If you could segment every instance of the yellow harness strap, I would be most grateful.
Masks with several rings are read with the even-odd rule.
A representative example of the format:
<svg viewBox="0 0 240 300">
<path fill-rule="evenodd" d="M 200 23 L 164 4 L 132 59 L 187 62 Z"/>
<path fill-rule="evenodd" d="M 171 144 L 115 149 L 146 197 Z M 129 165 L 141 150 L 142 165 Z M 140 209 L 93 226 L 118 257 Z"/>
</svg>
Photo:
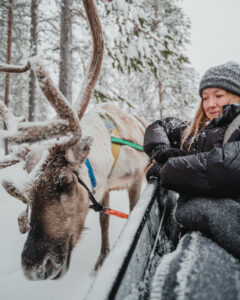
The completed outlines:
<svg viewBox="0 0 240 300">
<path fill-rule="evenodd" d="M 106 115 L 100 114 L 100 116 L 103 120 L 108 131 L 110 135 L 110 137 L 120 137 L 118 130 L 116 127 L 115 123 L 108 117 Z M 117 161 L 120 151 L 120 145 L 118 144 L 111 143 L 112 155 L 113 153 L 114 160 L 113 167 L 114 167 Z"/>
<path fill-rule="evenodd" d="M 109 178 L 117 161 L 120 151 L 120 146 L 123 145 L 127 145 L 139 151 L 143 151 L 143 147 L 137 144 L 130 141 L 124 139 L 120 137 L 119 132 L 114 122 L 108 116 L 101 114 L 100 115 L 104 122 L 107 129 L 110 134 L 111 144 L 111 148 L 114 159 L 113 165 L 109 175 Z"/>
<path fill-rule="evenodd" d="M 120 152 L 120 145 L 118 144 L 111 143 L 112 154 L 113 154 L 114 160 L 113 167 L 116 163 Z M 115 128 L 111 131 L 110 136 L 119 137 L 120 137 L 117 128 Z"/>
</svg>

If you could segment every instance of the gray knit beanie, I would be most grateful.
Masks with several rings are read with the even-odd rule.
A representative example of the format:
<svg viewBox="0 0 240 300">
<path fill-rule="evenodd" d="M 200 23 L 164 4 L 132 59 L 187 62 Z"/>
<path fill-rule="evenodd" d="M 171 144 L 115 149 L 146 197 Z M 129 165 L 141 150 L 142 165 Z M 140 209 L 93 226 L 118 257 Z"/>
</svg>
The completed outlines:
<svg viewBox="0 0 240 300">
<path fill-rule="evenodd" d="M 240 65 L 235 62 L 231 61 L 224 64 L 214 67 L 213 67 L 206 71 L 202 78 L 200 82 L 199 91 L 200 97 L 202 97 L 202 92 L 205 88 L 216 87 L 214 88 L 219 88 L 236 95 L 240 96 Z"/>
</svg>

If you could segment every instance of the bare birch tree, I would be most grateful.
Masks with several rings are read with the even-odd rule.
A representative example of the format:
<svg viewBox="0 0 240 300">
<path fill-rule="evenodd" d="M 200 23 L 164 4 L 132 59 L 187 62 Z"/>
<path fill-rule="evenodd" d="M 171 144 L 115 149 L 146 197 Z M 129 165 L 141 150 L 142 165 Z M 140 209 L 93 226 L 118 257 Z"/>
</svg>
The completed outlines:
<svg viewBox="0 0 240 300">
<path fill-rule="evenodd" d="M 71 16 L 72 0 L 63 0 L 61 4 L 60 38 L 60 62 L 59 85 L 59 89 L 70 103 L 72 102 L 72 55 L 71 51 L 72 39 L 72 23 Z"/>
<path fill-rule="evenodd" d="M 38 0 L 32 0 L 31 3 L 31 20 L 30 39 L 30 43 L 31 51 L 30 49 L 31 56 L 35 56 L 37 53 L 37 32 L 38 4 Z M 36 103 L 36 82 L 34 74 L 32 70 L 31 69 L 29 84 L 29 101 L 28 120 L 33 122 L 36 118 L 35 119 Z"/>
<path fill-rule="evenodd" d="M 12 0 L 8 0 L 9 4 L 8 9 L 8 28 L 7 47 L 7 64 L 10 64 L 11 62 L 11 53 L 12 35 L 12 21 L 13 17 L 12 6 L 13 2 Z M 5 93 L 4 102 L 7 107 L 9 103 L 9 97 L 10 79 L 10 73 L 6 73 L 5 82 Z M 6 138 L 5 143 L 5 153 L 7 156 L 8 152 L 8 141 Z M 4 124 L 4 129 L 7 129 L 6 124 Z"/>
</svg>

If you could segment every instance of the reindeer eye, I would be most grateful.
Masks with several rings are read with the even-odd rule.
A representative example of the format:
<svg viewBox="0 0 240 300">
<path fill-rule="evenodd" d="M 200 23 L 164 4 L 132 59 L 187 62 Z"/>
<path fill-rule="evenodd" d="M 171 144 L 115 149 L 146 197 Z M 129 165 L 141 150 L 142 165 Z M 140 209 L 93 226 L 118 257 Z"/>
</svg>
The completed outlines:
<svg viewBox="0 0 240 300">
<path fill-rule="evenodd" d="M 63 194 L 67 194 L 67 193 L 71 192 L 72 189 L 74 184 L 74 181 L 72 177 L 71 178 L 67 177 L 65 177 L 61 178 L 58 182 L 58 183 L 56 187 L 56 191 L 59 195 Z"/>
<path fill-rule="evenodd" d="M 70 192 L 72 190 L 74 183 L 73 179 L 71 182 L 67 183 L 64 185 L 63 185 L 62 189 L 62 193 L 66 193 L 66 194 Z"/>
</svg>

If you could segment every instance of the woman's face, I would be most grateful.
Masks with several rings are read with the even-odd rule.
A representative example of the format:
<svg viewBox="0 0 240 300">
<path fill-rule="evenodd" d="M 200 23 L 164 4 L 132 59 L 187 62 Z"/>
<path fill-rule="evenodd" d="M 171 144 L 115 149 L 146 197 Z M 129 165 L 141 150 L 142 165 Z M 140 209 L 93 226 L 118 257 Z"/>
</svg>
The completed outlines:
<svg viewBox="0 0 240 300">
<path fill-rule="evenodd" d="M 216 88 L 207 88 L 203 90 L 202 94 L 203 108 L 206 116 L 210 121 L 215 118 L 219 117 L 222 111 L 222 106 L 225 105 L 229 104 L 229 99 L 226 91 L 222 89 Z"/>
</svg>

